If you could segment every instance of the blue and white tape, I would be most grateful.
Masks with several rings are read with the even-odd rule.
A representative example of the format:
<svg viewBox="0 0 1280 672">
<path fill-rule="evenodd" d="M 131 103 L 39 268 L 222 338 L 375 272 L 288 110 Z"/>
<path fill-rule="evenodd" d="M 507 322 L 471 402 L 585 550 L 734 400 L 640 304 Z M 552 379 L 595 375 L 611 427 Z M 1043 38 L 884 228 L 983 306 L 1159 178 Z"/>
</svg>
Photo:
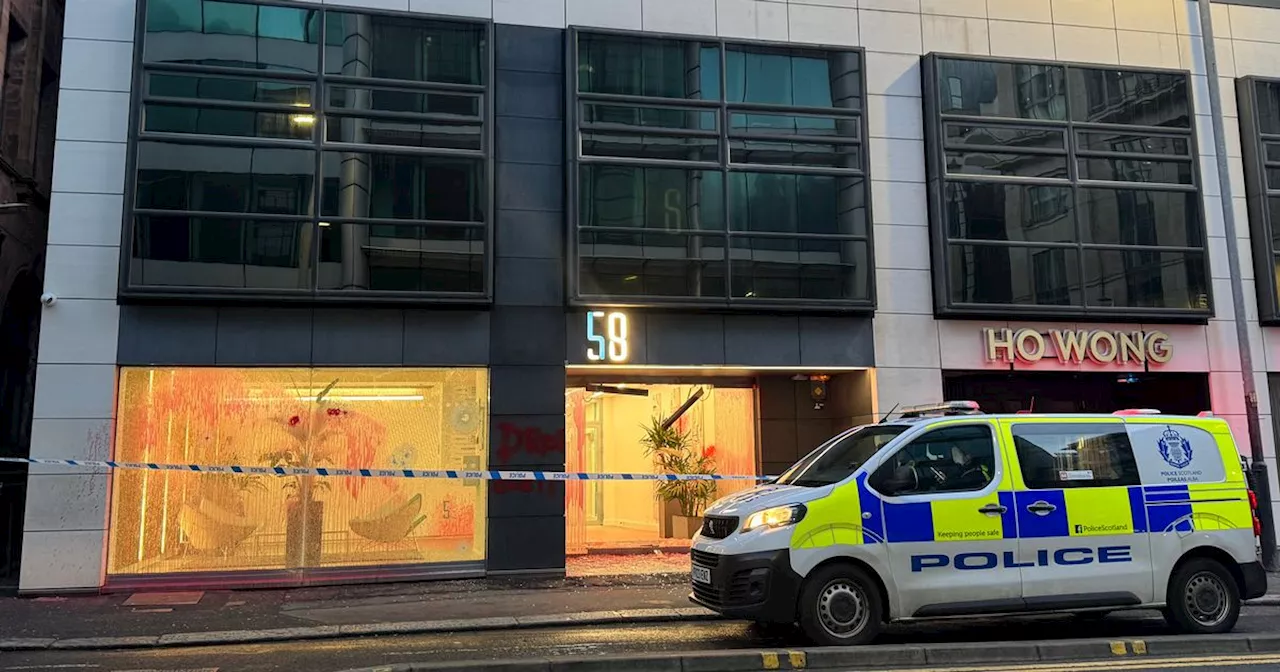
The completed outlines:
<svg viewBox="0 0 1280 672">
<path fill-rule="evenodd" d="M 254 475 L 289 476 L 295 475 L 329 477 L 387 478 L 529 481 L 763 481 L 773 477 L 750 475 L 611 473 L 486 470 L 440 470 L 361 468 L 343 468 L 178 464 L 34 458 L 14 458 L 0 457 L 0 462 L 35 464 L 52 466 L 83 467 L 111 469 L 246 474 Z"/>
</svg>

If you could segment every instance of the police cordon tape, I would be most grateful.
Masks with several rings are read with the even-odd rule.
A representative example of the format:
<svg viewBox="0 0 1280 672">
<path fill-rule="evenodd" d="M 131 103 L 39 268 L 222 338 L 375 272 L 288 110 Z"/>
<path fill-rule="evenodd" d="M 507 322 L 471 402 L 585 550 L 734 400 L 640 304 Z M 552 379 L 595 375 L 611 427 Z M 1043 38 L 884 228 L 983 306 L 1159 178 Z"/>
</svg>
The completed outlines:
<svg viewBox="0 0 1280 672">
<path fill-rule="evenodd" d="M 176 464 L 36 458 L 16 458 L 0 457 L 0 462 L 34 464 L 54 466 L 104 468 L 109 469 L 246 474 L 250 475 L 343 477 L 527 481 L 764 481 L 774 477 L 751 475 L 608 473 L 489 470 L 436 470 L 369 468 L 342 468 Z"/>
</svg>

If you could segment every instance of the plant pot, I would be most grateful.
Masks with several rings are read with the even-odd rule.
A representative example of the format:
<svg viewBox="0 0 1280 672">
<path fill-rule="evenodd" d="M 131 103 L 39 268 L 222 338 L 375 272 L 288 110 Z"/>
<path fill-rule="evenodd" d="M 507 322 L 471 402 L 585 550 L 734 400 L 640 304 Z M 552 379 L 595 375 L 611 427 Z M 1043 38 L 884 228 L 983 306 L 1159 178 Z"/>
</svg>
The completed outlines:
<svg viewBox="0 0 1280 672">
<path fill-rule="evenodd" d="M 307 502 L 306 506 L 298 499 L 291 499 L 287 501 L 286 540 L 286 567 L 290 569 L 309 568 L 319 567 L 321 560 L 324 502 L 314 500 Z"/>
<path fill-rule="evenodd" d="M 703 518 L 699 516 L 691 517 L 680 515 L 676 515 L 671 518 L 672 530 L 672 534 L 671 538 L 684 539 L 691 539 L 701 529 L 703 522 Z"/>
</svg>

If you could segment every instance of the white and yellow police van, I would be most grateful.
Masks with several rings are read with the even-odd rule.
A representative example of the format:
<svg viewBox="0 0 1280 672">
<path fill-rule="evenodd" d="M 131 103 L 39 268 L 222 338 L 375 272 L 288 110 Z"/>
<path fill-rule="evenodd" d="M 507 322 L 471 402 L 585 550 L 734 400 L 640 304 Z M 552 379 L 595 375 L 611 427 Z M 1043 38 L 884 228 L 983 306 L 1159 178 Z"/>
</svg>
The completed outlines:
<svg viewBox="0 0 1280 672">
<path fill-rule="evenodd" d="M 906 409 L 898 419 L 854 428 L 833 437 L 772 482 L 713 503 L 692 546 L 692 601 L 722 614 L 764 623 L 797 623 L 818 645 L 857 644 L 872 641 L 885 622 L 957 616 L 1076 612 L 1098 615 L 1118 609 L 1159 608 L 1180 632 L 1217 633 L 1233 629 L 1242 601 L 1265 594 L 1266 576 L 1257 555 L 1256 501 L 1247 487 L 1237 448 L 1226 421 L 1209 416 L 1168 416 L 1146 410 L 1084 415 L 985 415 L 970 401 Z"/>
</svg>

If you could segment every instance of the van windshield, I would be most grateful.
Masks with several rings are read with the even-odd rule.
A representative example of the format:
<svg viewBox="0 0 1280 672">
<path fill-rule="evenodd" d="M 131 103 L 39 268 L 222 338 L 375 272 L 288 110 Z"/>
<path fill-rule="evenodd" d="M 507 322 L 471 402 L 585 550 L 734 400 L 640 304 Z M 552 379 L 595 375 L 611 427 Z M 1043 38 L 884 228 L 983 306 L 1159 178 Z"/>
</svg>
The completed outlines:
<svg viewBox="0 0 1280 672">
<path fill-rule="evenodd" d="M 836 483 L 846 478 L 874 455 L 883 446 L 909 427 L 901 425 L 868 425 L 856 429 L 849 433 L 838 436 L 824 444 L 798 462 L 777 479 L 776 484 L 806 487 L 819 487 Z"/>
</svg>

